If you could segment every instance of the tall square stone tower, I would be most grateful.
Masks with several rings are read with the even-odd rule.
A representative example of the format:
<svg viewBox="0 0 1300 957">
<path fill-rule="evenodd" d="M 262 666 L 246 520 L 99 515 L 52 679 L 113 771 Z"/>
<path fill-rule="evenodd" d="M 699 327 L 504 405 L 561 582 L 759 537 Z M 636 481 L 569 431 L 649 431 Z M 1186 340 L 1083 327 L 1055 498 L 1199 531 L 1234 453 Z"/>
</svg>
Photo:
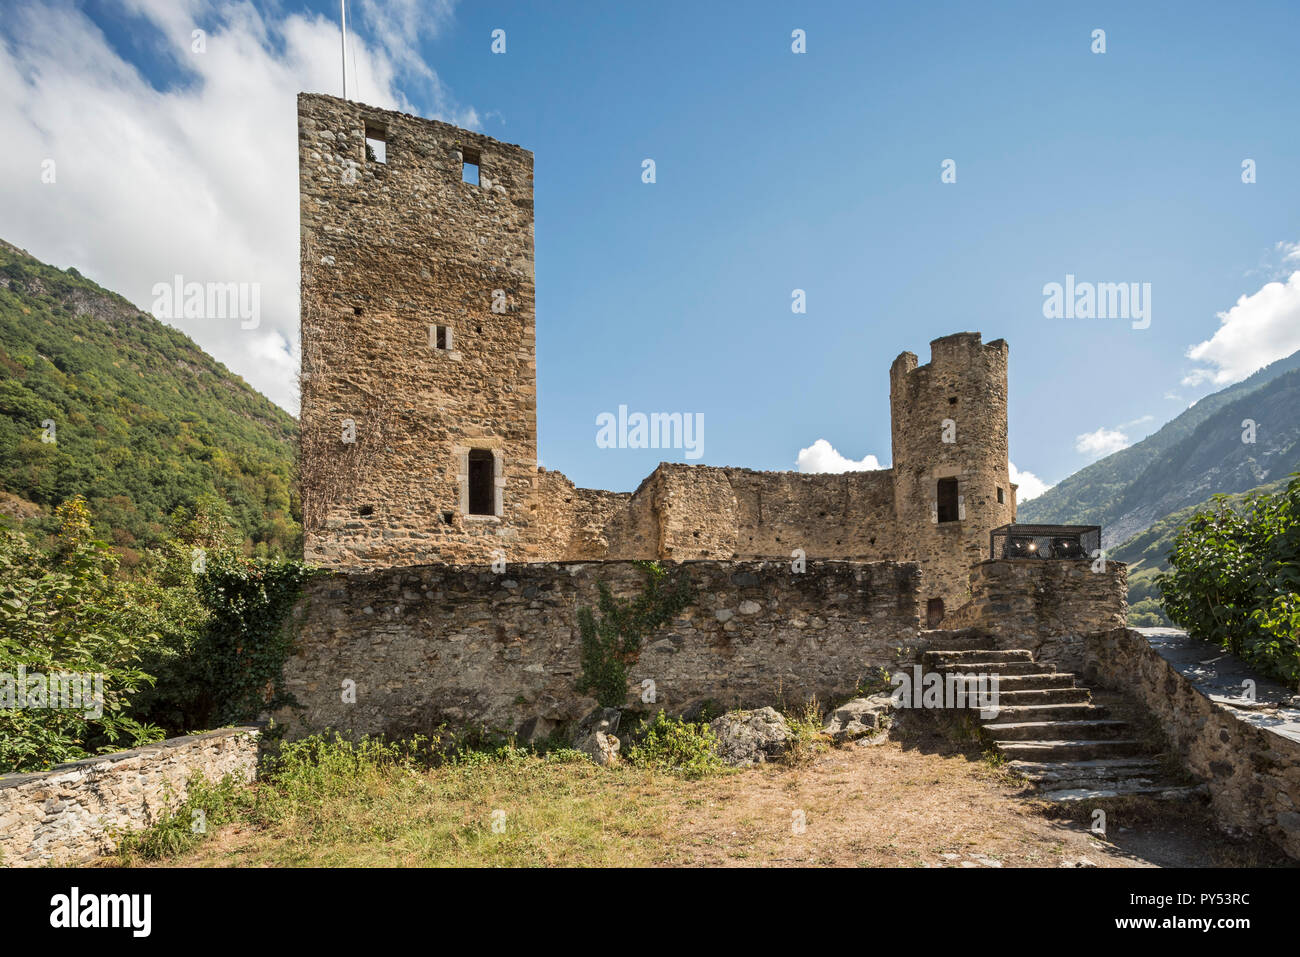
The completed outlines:
<svg viewBox="0 0 1300 957">
<path fill-rule="evenodd" d="M 529 151 L 450 125 L 323 95 L 301 94 L 298 100 L 301 250 L 301 461 L 306 560 L 332 566 L 528 560 L 535 548 L 530 531 L 537 503 L 533 157 Z"/>
</svg>

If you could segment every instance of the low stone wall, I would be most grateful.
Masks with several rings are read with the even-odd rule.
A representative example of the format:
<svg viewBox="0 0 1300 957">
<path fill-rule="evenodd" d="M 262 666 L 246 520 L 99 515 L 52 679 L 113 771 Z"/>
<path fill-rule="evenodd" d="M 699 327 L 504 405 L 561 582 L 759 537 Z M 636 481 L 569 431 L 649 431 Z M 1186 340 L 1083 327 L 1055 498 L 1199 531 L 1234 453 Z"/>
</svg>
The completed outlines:
<svg viewBox="0 0 1300 957">
<path fill-rule="evenodd" d="M 274 715 L 294 733 L 328 727 L 357 733 L 426 734 L 444 721 L 454 726 L 481 726 L 531 737 L 546 734 L 591 709 L 595 702 L 574 689 L 581 672 L 577 608 L 596 605 L 601 580 L 620 598 L 640 593 L 645 573 L 631 562 L 516 564 L 500 575 L 483 566 L 423 566 L 337 573 L 310 583 L 294 613 L 296 651 L 285 667 L 286 686 L 302 707 Z M 643 680 L 654 682 L 655 706 L 677 714 L 707 700 L 726 707 L 752 707 L 850 693 L 860 677 L 912 654 L 918 645 L 918 567 L 895 563 L 809 562 L 800 574 L 788 562 L 681 562 L 696 586 L 698 601 L 650 637 L 630 675 L 629 706 L 651 709 L 641 701 Z"/>
<path fill-rule="evenodd" d="M 1092 561 L 1019 559 L 985 560 L 971 569 L 970 600 L 943 621 L 946 628 L 975 628 L 992 636 L 998 648 L 1025 648 L 1034 652 L 1037 660 L 1055 666 L 1057 670 L 1079 673 L 1084 664 L 1086 642 L 1090 636 L 1125 627 L 1127 608 L 1127 579 L 1125 563 L 1107 561 L 1103 571 L 1094 571 Z"/>
<path fill-rule="evenodd" d="M 1187 769 L 1207 784 L 1214 812 L 1221 825 L 1233 832 L 1265 835 L 1292 857 L 1300 860 L 1300 709 L 1291 705 L 1292 691 L 1251 671 L 1244 663 L 1214 645 L 1173 629 L 1117 629 L 1089 641 L 1084 674 L 1099 683 L 1137 696 L 1156 716 Z M 1245 680 L 1255 681 L 1253 702 L 1245 696 Z"/>
<path fill-rule="evenodd" d="M 197 772 L 216 782 L 229 773 L 249 782 L 254 778 L 257 760 L 259 728 L 239 727 L 171 739 L 127 751 L 101 755 L 58 766 L 46 772 L 0 776 L 0 865 L 18 867 L 71 863 L 86 860 L 111 849 L 111 831 L 138 830 L 153 822 L 162 812 L 184 801 L 191 776 Z"/>
</svg>

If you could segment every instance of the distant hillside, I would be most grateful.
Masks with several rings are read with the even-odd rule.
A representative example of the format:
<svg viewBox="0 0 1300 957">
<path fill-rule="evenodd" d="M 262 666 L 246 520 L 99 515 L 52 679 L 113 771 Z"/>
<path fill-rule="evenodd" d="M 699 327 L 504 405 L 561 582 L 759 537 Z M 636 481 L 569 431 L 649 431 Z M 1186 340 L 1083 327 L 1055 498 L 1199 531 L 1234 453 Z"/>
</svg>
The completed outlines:
<svg viewBox="0 0 1300 957">
<path fill-rule="evenodd" d="M 1300 467 L 1300 356 L 1299 352 L 1268 366 L 1243 381 L 1204 398 L 1150 436 L 1083 469 L 1019 508 L 1017 520 L 1028 523 L 1102 524 L 1104 546 L 1112 550 L 1175 511 L 1202 503 L 1215 493 L 1237 493 L 1282 479 Z M 1256 444 L 1242 442 L 1242 420 L 1251 419 L 1257 423 Z"/>
<path fill-rule="evenodd" d="M 290 553 L 301 547 L 297 503 L 291 500 L 296 420 L 202 351 L 192 340 L 70 269 L 61 271 L 0 240 L 0 494 L 6 515 L 28 517 L 32 502 L 45 510 L 78 493 L 86 496 L 101 532 L 129 558 L 133 549 L 158 543 L 172 512 L 214 493 L 228 501 L 248 545 Z M 55 422 L 54 443 L 43 442 L 45 419 Z"/>
</svg>

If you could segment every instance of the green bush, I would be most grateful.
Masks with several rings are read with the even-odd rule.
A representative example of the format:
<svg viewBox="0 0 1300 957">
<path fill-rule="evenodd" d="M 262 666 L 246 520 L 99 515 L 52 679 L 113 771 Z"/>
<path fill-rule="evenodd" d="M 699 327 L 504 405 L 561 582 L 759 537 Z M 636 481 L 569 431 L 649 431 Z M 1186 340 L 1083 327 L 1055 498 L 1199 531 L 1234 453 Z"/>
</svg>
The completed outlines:
<svg viewBox="0 0 1300 957">
<path fill-rule="evenodd" d="M 128 709 L 133 695 L 153 679 L 138 666 L 142 648 L 155 637 L 146 631 L 147 624 L 133 602 L 129 585 L 116 577 L 118 562 L 102 543 L 91 540 L 88 508 L 76 497 L 56 510 L 60 531 L 51 553 L 34 546 L 23 534 L 0 528 L 0 771 L 34 771 L 90 755 L 161 739 L 162 729 L 134 719 Z M 89 681 L 91 694 L 99 700 L 72 707 L 51 707 L 56 703 L 30 693 L 57 675 L 74 675 Z"/>
<path fill-rule="evenodd" d="M 1300 473 L 1280 493 L 1252 495 L 1235 509 L 1225 496 L 1215 496 L 1208 507 L 1195 513 L 1179 531 L 1169 558 L 1170 571 L 1157 579 L 1165 609 L 1171 620 L 1195 635 L 1213 641 L 1263 672 L 1295 686 L 1300 680 Z"/>
<path fill-rule="evenodd" d="M 640 740 L 629 748 L 625 755 L 629 763 L 654 770 L 670 772 L 689 779 L 697 779 L 721 772 L 726 766 L 717 753 L 717 741 L 707 725 L 670 718 L 661 710 L 655 714 Z"/>
<path fill-rule="evenodd" d="M 290 700 L 282 685 L 282 667 L 292 644 L 285 620 L 310 570 L 299 561 L 243 557 L 223 502 L 201 500 L 195 509 L 176 513 L 170 536 L 161 548 L 147 550 L 133 576 L 122 576 L 117 556 L 92 536 L 91 515 L 83 499 L 76 496 L 56 509 L 54 534 L 46 546 L 21 533 L 0 526 L 0 771 L 29 771 L 186 732 L 237 723 Z M 20 695 L 18 686 L 44 687 L 31 676 L 47 677 L 81 675 L 102 689 L 103 707 L 47 707 L 33 694 Z"/>
</svg>

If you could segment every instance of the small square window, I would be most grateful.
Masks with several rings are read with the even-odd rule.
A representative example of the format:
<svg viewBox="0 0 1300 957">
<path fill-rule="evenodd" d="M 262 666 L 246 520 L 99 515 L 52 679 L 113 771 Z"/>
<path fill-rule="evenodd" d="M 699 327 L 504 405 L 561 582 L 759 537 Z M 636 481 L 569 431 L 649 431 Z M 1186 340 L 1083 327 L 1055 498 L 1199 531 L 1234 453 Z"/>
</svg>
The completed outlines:
<svg viewBox="0 0 1300 957">
<path fill-rule="evenodd" d="M 386 164 L 386 128 L 381 125 L 367 122 L 365 126 L 365 152 L 367 161 Z"/>
<path fill-rule="evenodd" d="M 353 306 L 353 315 L 358 317 L 363 315 L 363 307 L 357 306 Z"/>
<path fill-rule="evenodd" d="M 433 324 L 430 327 L 430 339 L 429 343 L 432 348 L 443 351 L 451 351 L 453 347 L 453 333 L 449 326 Z"/>
<path fill-rule="evenodd" d="M 953 406 L 957 405 L 958 401 L 958 397 L 954 396 L 950 396 L 948 400 L 949 405 Z"/>
<path fill-rule="evenodd" d="M 373 515 L 374 511 L 374 507 L 371 505 L 363 505 L 359 507 L 358 512 L 361 517 L 369 517 Z"/>
<path fill-rule="evenodd" d="M 467 148 L 462 150 L 463 159 L 462 166 L 462 181 L 472 185 L 479 185 L 479 180 L 481 156 L 479 151 Z"/>
</svg>

